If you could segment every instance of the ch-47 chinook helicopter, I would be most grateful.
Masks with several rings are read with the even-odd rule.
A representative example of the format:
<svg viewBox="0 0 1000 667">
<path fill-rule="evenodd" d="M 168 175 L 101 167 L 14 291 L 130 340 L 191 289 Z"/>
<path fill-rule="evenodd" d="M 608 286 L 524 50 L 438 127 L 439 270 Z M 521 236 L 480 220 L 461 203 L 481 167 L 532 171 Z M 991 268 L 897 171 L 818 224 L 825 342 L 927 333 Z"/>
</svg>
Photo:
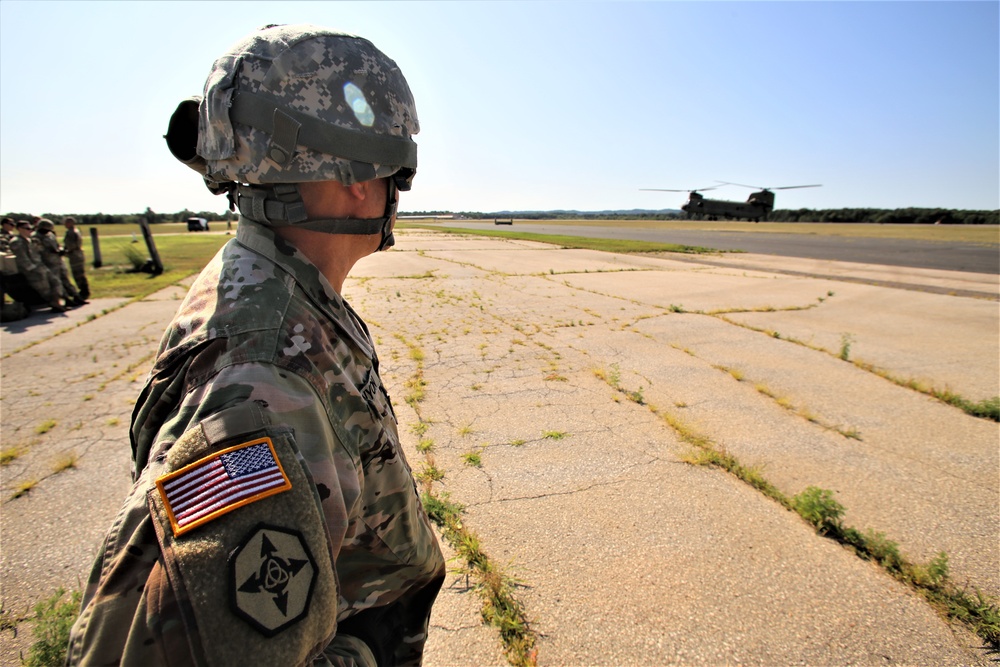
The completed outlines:
<svg viewBox="0 0 1000 667">
<path fill-rule="evenodd" d="M 773 190 L 778 190 L 815 187 L 822 187 L 818 184 L 789 186 L 769 188 L 719 181 L 720 185 L 692 190 L 659 189 L 647 188 L 641 189 L 647 191 L 689 192 L 689 199 L 680 209 L 687 213 L 689 219 L 705 219 L 709 220 L 728 219 L 745 219 L 757 222 L 764 221 L 773 209 L 775 197 Z M 750 195 L 746 202 L 737 202 L 725 200 L 707 199 L 700 192 L 715 189 L 723 185 L 731 185 L 759 190 Z"/>
</svg>

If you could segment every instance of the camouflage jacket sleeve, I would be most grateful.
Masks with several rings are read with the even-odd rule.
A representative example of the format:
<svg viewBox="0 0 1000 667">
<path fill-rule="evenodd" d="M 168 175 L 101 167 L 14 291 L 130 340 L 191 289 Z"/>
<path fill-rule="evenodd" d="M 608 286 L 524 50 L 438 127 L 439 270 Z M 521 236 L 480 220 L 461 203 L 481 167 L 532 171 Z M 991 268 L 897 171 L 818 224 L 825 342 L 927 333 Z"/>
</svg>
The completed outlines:
<svg viewBox="0 0 1000 667">
<path fill-rule="evenodd" d="M 186 395 L 173 416 L 163 424 L 149 460 L 105 544 L 88 584 L 83 613 L 74 628 L 70 664 L 111 663 L 120 657 L 122 664 L 302 664 L 310 659 L 319 665 L 419 664 L 431 604 L 443 574 L 443 562 L 418 501 L 405 460 L 389 452 L 395 440 L 386 433 L 361 457 L 340 439 L 313 387 L 297 376 L 267 363 L 230 366 Z M 212 452 L 271 438 L 277 459 L 294 488 L 248 504 L 176 535 L 172 517 L 155 483 Z M 264 543 L 275 545 L 273 553 L 265 554 Z"/>
</svg>

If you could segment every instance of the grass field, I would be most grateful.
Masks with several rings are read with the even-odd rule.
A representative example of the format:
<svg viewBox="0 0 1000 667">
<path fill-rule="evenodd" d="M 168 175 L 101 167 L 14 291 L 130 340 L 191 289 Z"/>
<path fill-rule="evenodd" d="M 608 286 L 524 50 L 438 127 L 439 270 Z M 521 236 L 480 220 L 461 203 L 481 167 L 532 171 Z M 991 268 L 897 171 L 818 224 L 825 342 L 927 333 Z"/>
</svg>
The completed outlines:
<svg viewBox="0 0 1000 667">
<path fill-rule="evenodd" d="M 146 296 L 201 270 L 210 259 L 232 237 L 226 234 L 162 233 L 159 225 L 154 232 L 155 245 L 164 267 L 164 272 L 157 276 L 141 273 L 132 272 L 133 266 L 130 255 L 148 259 L 149 254 L 141 234 L 137 232 L 134 243 L 131 233 L 116 236 L 102 234 L 100 238 L 103 266 L 99 269 L 92 268 L 93 254 L 89 235 L 85 235 L 85 253 L 88 261 L 87 273 L 93 297 L 116 297 L 133 298 Z M 124 227 L 124 225 L 112 225 L 108 227 Z"/>
</svg>

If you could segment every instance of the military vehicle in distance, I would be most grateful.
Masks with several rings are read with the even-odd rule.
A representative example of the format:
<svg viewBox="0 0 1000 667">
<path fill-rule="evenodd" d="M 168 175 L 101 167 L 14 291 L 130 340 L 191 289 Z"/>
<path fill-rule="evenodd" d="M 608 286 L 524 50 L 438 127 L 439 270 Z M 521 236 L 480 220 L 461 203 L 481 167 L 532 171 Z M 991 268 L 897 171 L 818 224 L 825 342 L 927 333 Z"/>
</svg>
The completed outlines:
<svg viewBox="0 0 1000 667">
<path fill-rule="evenodd" d="M 773 209 L 775 198 L 773 190 L 780 190 L 813 187 L 821 187 L 820 184 L 788 186 L 770 188 L 719 181 L 720 185 L 731 185 L 759 190 L 750 195 L 746 202 L 731 201 L 705 198 L 700 192 L 716 189 L 719 185 L 693 190 L 683 190 L 643 188 L 644 191 L 689 192 L 688 200 L 680 209 L 686 213 L 689 219 L 695 220 L 744 219 L 756 222 L 764 221 Z"/>
</svg>

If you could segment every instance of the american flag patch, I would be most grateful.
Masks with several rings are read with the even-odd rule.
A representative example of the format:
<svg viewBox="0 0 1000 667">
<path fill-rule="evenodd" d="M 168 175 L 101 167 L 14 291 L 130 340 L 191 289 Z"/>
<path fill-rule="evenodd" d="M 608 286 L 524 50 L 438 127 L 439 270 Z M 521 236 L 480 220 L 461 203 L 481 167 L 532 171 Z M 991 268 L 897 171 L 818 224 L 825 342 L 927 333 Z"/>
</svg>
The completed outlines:
<svg viewBox="0 0 1000 667">
<path fill-rule="evenodd" d="M 240 507 L 291 488 L 291 484 L 276 455 L 270 438 L 265 437 L 222 450 L 157 479 L 156 485 L 162 498 L 175 535 L 180 535 Z"/>
</svg>

